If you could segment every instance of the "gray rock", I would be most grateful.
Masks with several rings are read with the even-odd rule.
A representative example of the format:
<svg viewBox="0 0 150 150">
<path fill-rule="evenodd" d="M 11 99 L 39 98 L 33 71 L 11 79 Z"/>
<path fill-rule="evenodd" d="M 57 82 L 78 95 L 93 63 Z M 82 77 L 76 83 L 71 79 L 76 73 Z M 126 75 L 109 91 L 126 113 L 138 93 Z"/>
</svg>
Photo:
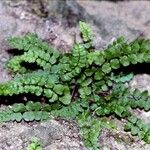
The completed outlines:
<svg viewBox="0 0 150 150">
<path fill-rule="evenodd" d="M 104 150 L 138 150 L 136 149 L 143 150 L 149 150 L 150 144 L 146 144 L 143 142 L 139 142 L 139 139 L 134 137 L 134 138 L 130 135 L 122 131 L 115 131 L 103 129 L 103 130 L 100 137 L 100 141 L 101 149 Z"/>
<path fill-rule="evenodd" d="M 64 0 L 58 1 L 54 0 L 50 0 L 49 3 L 48 9 L 49 13 L 49 17 L 58 17 L 62 18 L 62 21 L 65 25 L 66 22 L 70 27 L 75 26 L 77 25 L 80 20 L 82 20 L 86 21 L 90 20 L 90 17 L 83 7 L 78 4 L 75 0 Z"/>
<path fill-rule="evenodd" d="M 23 138 L 21 139 L 26 139 L 27 141 L 31 141 L 33 138 L 34 137 L 38 138 L 38 140 L 39 138 L 42 144 L 42 148 L 43 147 L 47 146 L 51 144 L 56 140 L 60 140 L 63 137 L 64 133 L 64 131 L 63 126 L 62 126 L 55 121 L 50 121 L 43 123 L 32 128 L 27 131 L 26 131 L 20 135 Z"/>
<path fill-rule="evenodd" d="M 79 137 L 77 129 L 73 123 L 64 121 L 60 121 L 60 122 L 53 120 L 49 121 L 40 123 L 6 123 L 0 124 L 0 150 L 15 150 L 13 149 L 22 150 L 26 150 L 26 148 L 32 140 L 35 137 L 39 139 L 44 150 L 71 150 L 69 149 L 77 150 L 82 149 L 80 150 L 85 150 L 85 148 L 83 145 L 83 143 Z"/>
<path fill-rule="evenodd" d="M 150 16 L 146 15 L 150 13 L 150 2 L 148 1 L 133 1 L 115 2 L 117 3 L 106 1 L 84 1 L 78 0 L 78 2 L 88 13 L 88 15 L 92 16 L 93 21 L 94 25 L 98 27 L 99 29 L 99 33 L 102 38 L 108 41 L 113 37 L 124 36 L 128 39 L 133 39 L 140 35 L 139 34 L 144 32 L 144 36 L 149 37 L 150 37 L 149 27 L 148 25 L 150 21 Z"/>
</svg>

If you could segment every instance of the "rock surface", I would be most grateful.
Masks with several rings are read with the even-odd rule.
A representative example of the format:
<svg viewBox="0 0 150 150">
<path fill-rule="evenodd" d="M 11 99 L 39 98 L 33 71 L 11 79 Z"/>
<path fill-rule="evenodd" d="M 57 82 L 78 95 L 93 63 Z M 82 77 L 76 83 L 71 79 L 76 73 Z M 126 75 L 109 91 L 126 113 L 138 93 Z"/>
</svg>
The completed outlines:
<svg viewBox="0 0 150 150">
<path fill-rule="evenodd" d="M 111 40 L 112 37 L 122 36 L 122 35 L 128 38 L 128 39 L 132 39 L 136 38 L 139 34 L 143 33 L 144 35 L 145 36 L 150 37 L 149 27 L 150 23 L 150 16 L 147 15 L 150 13 L 150 1 L 125 1 L 121 2 L 99 1 L 101 2 L 93 1 L 81 1 L 79 0 L 79 2 L 85 9 L 88 13 L 88 14 L 92 16 L 93 22 L 99 29 L 100 34 L 103 39 L 107 40 Z"/>
<path fill-rule="evenodd" d="M 41 123 L 34 123 L 30 124 L 24 123 L 5 123 L 0 125 L 0 150 L 15 150 L 13 149 L 20 150 L 26 150 L 26 148 L 33 138 L 37 138 L 40 140 L 43 150 L 67 150 L 71 149 L 76 150 L 85 150 L 83 143 L 80 139 L 78 134 L 77 129 L 74 124 L 64 121 L 62 122 L 63 124 L 54 120 L 53 120 Z"/>
<path fill-rule="evenodd" d="M 149 28 L 150 22 L 150 1 L 125 1 L 121 2 L 80 0 L 75 1 L 67 0 L 58 1 L 52 0 L 44 0 L 41 5 L 40 0 L 1 0 L 0 3 L 0 82 L 8 81 L 11 77 L 5 68 L 4 65 L 10 56 L 6 50 L 10 49 L 6 39 L 11 36 L 23 35 L 29 32 L 35 32 L 43 39 L 56 48 L 64 52 L 69 51 L 73 44 L 74 40 L 79 40 L 78 20 L 86 20 L 92 27 L 94 31 L 94 43 L 98 50 L 104 47 L 115 38 L 119 36 L 124 36 L 130 40 L 139 36 L 139 35 L 150 38 L 150 32 Z M 25 123 L 5 123 L 0 125 L 0 150 L 24 150 L 30 141 L 32 137 L 36 136 L 40 138 L 42 142 L 43 150 L 85 150 L 83 143 L 79 136 L 77 126 L 72 122 L 51 120 L 50 122 L 29 124 Z M 100 145 L 103 150 L 150 150 L 150 145 L 144 143 L 135 138 L 131 137 L 120 129 L 117 131 L 112 131 L 104 130 L 101 135 L 100 140 Z M 149 83 L 150 77 L 147 73 L 143 75 L 137 75 L 132 82 L 131 86 L 149 90 Z M 150 114 L 139 111 L 138 113 L 146 122 L 150 122 Z M 121 127 L 121 122 L 119 123 Z"/>
</svg>

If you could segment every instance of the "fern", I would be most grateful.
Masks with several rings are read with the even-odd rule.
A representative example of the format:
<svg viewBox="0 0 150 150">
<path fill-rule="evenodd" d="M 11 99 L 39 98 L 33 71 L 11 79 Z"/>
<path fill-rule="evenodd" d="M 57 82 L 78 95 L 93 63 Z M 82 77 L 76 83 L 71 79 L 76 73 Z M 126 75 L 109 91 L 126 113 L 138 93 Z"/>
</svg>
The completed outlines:
<svg viewBox="0 0 150 150">
<path fill-rule="evenodd" d="M 144 142 L 150 143 L 150 128 L 149 124 L 144 124 L 141 119 L 138 118 L 134 116 L 130 116 L 129 118 L 128 116 L 128 121 L 125 125 L 124 127 L 125 131 L 130 131 L 133 136 L 135 136 L 135 135 L 139 137 L 140 139 L 146 141 Z"/>
<path fill-rule="evenodd" d="M 80 131 L 81 135 L 83 136 L 85 140 L 85 144 L 88 148 L 90 150 L 90 149 L 93 150 L 98 150 L 99 148 L 98 140 L 101 124 L 100 120 L 98 120 L 94 118 L 92 118 L 88 112 L 83 112 L 82 114 L 78 116 L 77 121 L 81 130 Z"/>
<path fill-rule="evenodd" d="M 59 77 L 56 75 L 48 73 L 50 72 L 45 72 L 40 70 L 35 72 L 25 74 L 19 77 L 18 76 L 13 79 L 12 81 L 5 83 L 1 84 L 0 89 L 0 95 L 10 95 L 10 96 L 14 94 L 29 93 L 39 96 L 43 94 L 46 98 L 48 98 L 50 102 L 53 102 L 58 100 L 65 104 L 69 104 L 71 100 L 70 91 L 68 86 L 66 84 L 66 86 L 59 83 Z"/>
<path fill-rule="evenodd" d="M 85 112 L 83 111 L 89 107 L 87 102 L 86 101 L 78 100 L 74 102 L 68 106 L 65 106 L 59 109 L 51 111 L 51 114 L 54 116 L 64 118 L 70 118 L 75 119 L 77 115 L 78 116 L 80 113 Z"/>
<path fill-rule="evenodd" d="M 60 76 L 61 76 L 62 81 L 68 81 L 72 80 L 72 79 L 80 74 L 81 70 L 87 66 L 88 65 L 87 62 L 87 52 L 83 45 L 79 44 L 76 44 L 74 47 L 70 56 L 68 59 L 65 57 L 63 58 L 62 63 L 62 69 L 61 67 L 62 72 Z"/>
<path fill-rule="evenodd" d="M 144 124 L 139 127 L 140 124 L 133 123 L 129 118 L 132 118 L 133 110 L 137 108 L 142 109 L 146 111 L 150 111 L 150 97 L 147 91 L 142 92 L 136 89 L 133 91 L 128 88 L 125 83 L 130 81 L 133 78 L 134 74 L 131 69 L 131 73 L 127 74 L 120 71 L 122 68 L 140 63 L 150 63 L 150 40 L 141 38 L 139 38 L 129 43 L 122 37 L 119 38 L 107 47 L 104 51 L 96 50 L 95 49 L 92 42 L 92 32 L 89 26 L 85 22 L 80 22 L 80 29 L 83 42 L 79 43 L 76 43 L 70 53 L 62 54 L 52 48 L 50 48 L 48 44 L 39 39 L 36 34 L 28 34 L 22 37 L 14 37 L 9 39 L 10 45 L 14 48 L 20 50 L 20 55 L 15 56 L 8 61 L 7 66 L 15 75 L 12 80 L 0 84 L 0 96 L 10 96 L 22 94 L 31 94 L 42 97 L 47 101 L 43 106 L 40 102 L 32 102 L 30 101 L 25 104 L 15 104 L 0 112 L 0 121 L 15 121 L 20 122 L 21 120 L 30 121 L 34 121 L 47 120 L 51 116 L 76 119 L 81 129 L 81 133 L 86 145 L 90 149 L 99 149 L 98 139 L 100 130 L 104 127 L 108 127 L 102 117 L 113 116 L 119 118 L 123 118 L 127 120 L 127 125 L 125 125 L 125 130 L 130 131 L 133 136 L 138 135 L 143 140 L 148 143 L 150 142 L 149 136 L 150 130 L 146 128 L 148 130 L 143 130 Z M 37 64 L 38 69 L 34 68 L 34 70 L 30 69 L 23 64 L 25 63 L 29 65 Z M 140 119 L 138 122 L 142 122 Z"/>
<path fill-rule="evenodd" d="M 31 144 L 28 145 L 27 150 L 42 150 L 41 144 L 40 143 L 38 139 L 36 138 L 34 138 L 31 143 Z"/>
<path fill-rule="evenodd" d="M 9 39 L 10 44 L 12 47 L 17 49 L 23 51 L 23 54 L 19 56 L 16 56 L 14 57 L 10 60 L 9 61 L 7 65 L 12 71 L 17 72 L 23 73 L 26 72 L 26 68 L 21 65 L 23 62 L 30 63 L 35 63 L 40 67 L 45 70 L 46 69 L 50 70 L 51 66 L 56 63 L 60 55 L 58 51 L 55 51 L 51 48 L 49 48 L 48 44 L 38 39 L 37 35 L 29 33 L 30 34 L 28 34 L 22 38 L 21 37 L 17 37 Z"/>
<path fill-rule="evenodd" d="M 84 22 L 80 21 L 79 23 L 80 27 L 81 35 L 82 36 L 85 48 L 88 49 L 92 48 L 93 44 L 92 43 L 92 31 L 89 25 Z"/>
<path fill-rule="evenodd" d="M 0 122 L 15 121 L 19 122 L 23 120 L 29 122 L 29 121 L 33 121 L 36 120 L 34 121 L 47 120 L 49 117 L 50 119 L 50 111 L 52 108 L 48 104 L 44 106 L 39 102 L 35 102 L 35 103 L 31 101 L 28 101 L 26 105 L 25 105 L 21 103 L 15 104 L 6 108 L 6 109 L 0 112 Z"/>
</svg>

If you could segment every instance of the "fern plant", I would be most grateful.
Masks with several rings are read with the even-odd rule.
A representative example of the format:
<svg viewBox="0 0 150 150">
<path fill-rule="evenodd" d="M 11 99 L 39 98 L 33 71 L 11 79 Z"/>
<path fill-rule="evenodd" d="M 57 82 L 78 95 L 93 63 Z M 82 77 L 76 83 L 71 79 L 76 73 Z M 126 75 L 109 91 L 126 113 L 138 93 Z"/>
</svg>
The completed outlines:
<svg viewBox="0 0 150 150">
<path fill-rule="evenodd" d="M 75 44 L 71 52 L 69 53 L 62 54 L 52 48 L 46 43 L 41 40 L 34 34 L 28 34 L 22 37 L 14 37 L 9 39 L 9 42 L 12 48 L 18 49 L 20 55 L 17 55 L 13 57 L 8 61 L 7 66 L 14 74 L 13 79 L 4 83 L 0 83 L 0 96 L 10 96 L 24 94 L 32 94 L 39 97 L 39 102 L 30 101 L 24 104 L 15 104 L 0 112 L 0 121 L 22 121 L 20 120 L 30 121 L 37 120 L 35 121 L 46 120 L 51 116 L 76 119 L 81 129 L 81 134 L 85 142 L 86 146 L 90 149 L 96 150 L 99 149 L 98 139 L 100 130 L 105 127 L 115 127 L 105 123 L 105 117 L 114 116 L 118 118 L 123 118 L 127 120 L 127 125 L 125 125 L 125 130 L 130 131 L 132 135 L 138 135 L 143 140 L 148 143 L 150 143 L 150 130 L 149 125 L 146 125 L 141 121 L 137 118 L 137 123 L 132 121 L 132 110 L 138 108 L 148 111 L 150 110 L 150 97 L 147 91 L 142 92 L 136 89 L 132 91 L 127 87 L 125 83 L 130 81 L 134 76 L 133 72 L 127 73 L 120 71 L 123 68 L 140 63 L 150 63 L 150 40 L 148 39 L 139 38 L 129 43 L 122 37 L 119 38 L 111 44 L 103 51 L 95 50 L 92 40 L 92 32 L 90 26 L 83 22 L 80 22 L 80 29 L 83 42 Z M 36 63 L 37 69 L 32 69 L 26 66 L 34 66 Z M 43 105 L 40 101 L 41 97 L 45 99 L 45 103 Z M 142 126 L 138 123 L 142 122 Z"/>
<path fill-rule="evenodd" d="M 27 150 L 42 150 L 42 148 L 40 142 L 37 138 L 33 138 L 32 142 L 30 142 L 32 143 L 28 145 Z"/>
</svg>

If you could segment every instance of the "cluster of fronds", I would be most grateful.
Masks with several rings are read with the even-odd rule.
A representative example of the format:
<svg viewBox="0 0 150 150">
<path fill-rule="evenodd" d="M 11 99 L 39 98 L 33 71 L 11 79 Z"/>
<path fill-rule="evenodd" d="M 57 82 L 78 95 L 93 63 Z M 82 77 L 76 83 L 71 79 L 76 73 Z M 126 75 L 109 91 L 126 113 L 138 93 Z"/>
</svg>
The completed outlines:
<svg viewBox="0 0 150 150">
<path fill-rule="evenodd" d="M 122 37 L 119 38 L 111 44 L 103 51 L 95 50 L 92 41 L 92 32 L 88 25 L 83 22 L 80 22 L 80 26 L 83 42 L 81 43 L 76 43 L 70 53 L 62 54 L 52 48 L 49 47 L 48 44 L 38 39 L 37 35 L 33 34 L 28 34 L 23 37 L 17 37 L 9 39 L 10 45 L 14 48 L 19 50 L 20 54 L 10 59 L 7 65 L 16 75 L 12 80 L 5 83 L 0 83 L 0 95 L 5 96 L 19 95 L 20 94 L 28 93 L 45 98 L 48 106 L 46 109 L 38 103 L 30 102 L 25 105 L 23 104 L 16 104 L 9 109 L 9 111 L 0 112 L 1 121 L 7 121 L 12 120 L 21 121 L 22 119 L 29 121 L 46 119 L 50 115 L 66 118 L 66 117 L 73 118 L 77 118 L 80 127 L 87 147 L 96 150 L 99 146 L 97 143 L 102 120 L 100 122 L 97 118 L 101 118 L 105 116 L 109 116 L 113 115 L 119 118 L 125 118 L 127 119 L 132 116 L 132 110 L 138 108 L 148 111 L 150 110 L 150 97 L 147 92 L 141 92 L 138 90 L 131 91 L 124 84 L 132 79 L 133 75 L 132 70 L 130 74 L 124 74 L 118 71 L 120 68 L 141 63 L 150 63 L 150 40 L 139 38 L 129 43 Z M 130 131 L 134 135 L 138 135 L 142 139 L 148 143 L 150 143 L 150 127 L 145 130 L 143 127 L 137 129 L 137 125 L 133 130 L 132 126 L 126 125 L 126 130 Z M 39 69 L 34 70 L 30 69 L 26 66 L 32 66 L 34 63 Z M 93 126 L 91 131 L 89 126 Z M 42 117 L 42 113 L 44 113 L 44 117 Z M 25 66 L 24 63 L 29 64 Z M 136 122 L 132 125 L 135 126 Z M 131 125 L 132 122 L 128 123 Z"/>
</svg>

